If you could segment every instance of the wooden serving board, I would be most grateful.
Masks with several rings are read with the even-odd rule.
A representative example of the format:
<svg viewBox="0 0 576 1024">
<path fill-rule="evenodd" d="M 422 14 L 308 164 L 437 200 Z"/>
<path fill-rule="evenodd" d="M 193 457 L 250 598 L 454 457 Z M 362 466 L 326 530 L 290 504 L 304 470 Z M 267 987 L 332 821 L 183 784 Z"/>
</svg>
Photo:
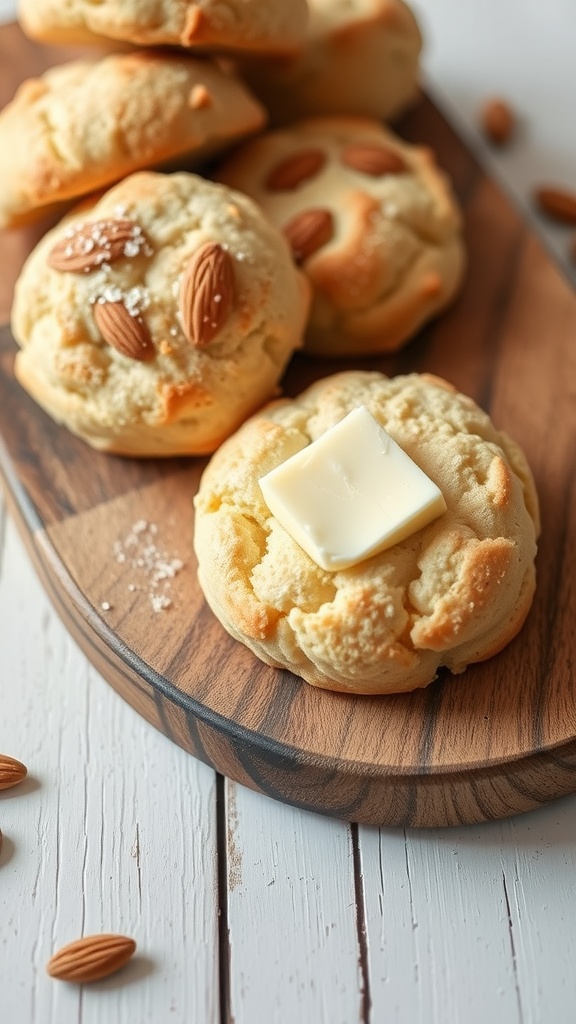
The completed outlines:
<svg viewBox="0 0 576 1024">
<path fill-rule="evenodd" d="M 454 678 L 447 675 L 423 691 L 392 697 L 353 697 L 317 690 L 287 672 L 273 671 L 228 637 L 207 608 L 197 583 L 192 545 L 192 501 L 204 460 L 137 461 L 99 455 L 50 421 L 19 388 L 11 374 L 15 349 L 8 327 L 0 329 L 0 465 L 10 503 L 41 578 L 69 630 L 108 682 L 152 724 L 199 758 L 239 782 L 296 805 L 369 824 L 434 826 L 472 822 L 521 812 L 576 789 L 576 547 L 576 298 L 536 240 L 429 101 L 424 101 L 400 126 L 406 138 L 432 145 L 452 177 L 465 213 L 470 260 L 466 286 L 458 304 L 396 357 L 361 363 L 387 372 L 426 371 L 442 375 L 476 399 L 524 447 L 534 471 L 543 507 L 536 601 L 521 635 L 499 656 Z M 22 234 L 0 238 L 0 310 L 9 304 L 12 280 L 33 238 Z M 13 26 L 0 39 L 0 69 L 13 60 L 21 76 L 33 72 L 48 55 L 27 43 Z M 284 385 L 291 395 L 316 378 L 347 365 L 297 359 Z M 152 586 L 161 554 L 185 563 L 173 579 Z M 166 587 L 171 607 L 155 612 L 150 599 Z M 156 534 L 133 532 L 140 520 L 155 526 Z"/>
</svg>

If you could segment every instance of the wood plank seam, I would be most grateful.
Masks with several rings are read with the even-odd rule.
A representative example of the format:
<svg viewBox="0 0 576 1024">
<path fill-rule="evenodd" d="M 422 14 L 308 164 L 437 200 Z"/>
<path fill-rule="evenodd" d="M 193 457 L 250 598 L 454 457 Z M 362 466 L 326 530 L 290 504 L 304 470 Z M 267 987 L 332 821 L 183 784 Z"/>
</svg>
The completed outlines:
<svg viewBox="0 0 576 1024">
<path fill-rule="evenodd" d="M 223 776 L 217 772 L 216 779 L 216 837 L 218 908 L 218 960 L 220 1013 L 219 1018 L 220 1024 L 233 1024 L 233 1019 L 231 1014 L 230 975 L 232 969 L 228 907 L 228 898 L 229 880 L 227 847 L 228 843 L 228 822 L 226 802 L 226 783 Z"/>
<path fill-rule="evenodd" d="M 353 822 L 350 827 L 353 856 L 353 868 L 356 909 L 356 921 L 359 953 L 358 960 L 360 975 L 360 992 L 361 996 L 360 1013 L 360 1024 L 370 1024 L 372 1006 L 368 949 L 368 937 L 362 864 L 360 853 L 360 845 L 358 825 Z"/>
</svg>

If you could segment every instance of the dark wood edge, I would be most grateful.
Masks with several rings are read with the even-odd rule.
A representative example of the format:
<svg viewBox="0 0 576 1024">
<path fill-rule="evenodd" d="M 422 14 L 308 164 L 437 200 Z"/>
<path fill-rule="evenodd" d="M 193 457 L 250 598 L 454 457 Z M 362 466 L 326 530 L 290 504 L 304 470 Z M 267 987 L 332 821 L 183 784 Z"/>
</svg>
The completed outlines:
<svg viewBox="0 0 576 1024">
<path fill-rule="evenodd" d="M 371 825 L 430 827 L 466 824 L 493 818 L 494 792 L 502 789 L 502 817 L 527 810 L 576 790 L 576 740 L 551 749 L 544 749 L 521 760 L 479 764 L 465 773 L 448 770 L 415 774 L 371 769 L 368 777 L 364 762 L 348 762 L 334 758 L 309 755 L 239 725 L 184 694 L 125 646 L 95 611 L 61 563 L 28 495 L 11 471 L 9 459 L 0 438 L 0 472 L 3 477 L 9 510 L 17 523 L 39 578 L 64 624 L 87 657 L 125 700 L 179 745 L 220 772 L 241 783 L 302 808 Z M 530 786 L 522 783 L 524 773 L 530 776 Z M 426 795 L 418 802 L 416 786 Z M 311 793 L 311 799 L 302 799 L 303 793 Z"/>
</svg>

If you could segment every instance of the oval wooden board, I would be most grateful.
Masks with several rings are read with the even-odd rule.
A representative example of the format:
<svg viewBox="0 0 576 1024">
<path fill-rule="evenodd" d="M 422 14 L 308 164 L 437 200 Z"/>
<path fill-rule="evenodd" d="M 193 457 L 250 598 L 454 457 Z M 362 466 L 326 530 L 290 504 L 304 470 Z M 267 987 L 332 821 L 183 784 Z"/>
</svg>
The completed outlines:
<svg viewBox="0 0 576 1024">
<path fill-rule="evenodd" d="M 74 637 L 105 678 L 150 722 L 195 755 L 237 781 L 294 804 L 356 821 L 389 825 L 437 826 L 504 817 L 576 789 L 575 583 L 576 299 L 529 231 L 430 103 L 426 101 L 401 125 L 406 137 L 433 145 L 452 176 L 465 211 L 470 263 L 465 291 L 456 306 L 396 357 L 361 363 L 390 373 L 414 370 L 440 374 L 477 399 L 523 446 L 534 470 L 542 503 L 543 531 L 539 554 L 537 597 L 523 632 L 500 656 L 455 678 L 445 676 L 424 691 L 390 698 L 350 697 L 313 689 L 290 674 L 269 669 L 227 636 L 205 605 L 197 583 L 192 548 L 192 500 L 204 462 L 197 460 L 133 461 L 98 455 L 50 421 L 21 391 L 12 376 L 14 345 L 7 327 L 0 331 L 0 463 L 10 503 L 44 584 Z M 183 561 L 184 568 L 170 583 L 171 608 L 153 612 L 151 572 L 133 567 L 125 541 L 139 519 L 156 525 L 155 548 Z M 293 394 L 311 380 L 343 366 L 298 359 L 288 373 L 286 391 Z M 113 553 L 118 541 L 129 556 L 122 564 Z"/>
</svg>

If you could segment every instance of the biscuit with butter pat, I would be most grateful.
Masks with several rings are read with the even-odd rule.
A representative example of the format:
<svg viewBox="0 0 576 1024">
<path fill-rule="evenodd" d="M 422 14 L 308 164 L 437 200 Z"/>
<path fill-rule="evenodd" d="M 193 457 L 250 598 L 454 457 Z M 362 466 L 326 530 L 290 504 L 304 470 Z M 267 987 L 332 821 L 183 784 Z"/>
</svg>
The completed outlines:
<svg viewBox="0 0 576 1024">
<path fill-rule="evenodd" d="M 300 346 L 310 295 L 306 279 L 296 272 L 285 240 L 247 197 L 194 175 L 141 172 L 127 178 L 96 201 L 83 204 L 42 240 L 26 262 L 16 287 L 12 316 L 12 331 L 20 347 L 14 370 L 20 383 L 52 417 L 99 450 L 139 456 L 210 453 L 248 416 L 276 393 L 277 384 L 294 350 Z"/>
<path fill-rule="evenodd" d="M 313 354 L 328 357 L 349 356 L 394 351 L 404 344 L 426 321 L 448 305 L 456 295 L 463 275 L 465 257 L 461 228 L 461 216 L 448 181 L 428 148 L 409 145 L 371 118 L 311 118 L 262 135 L 241 145 L 219 168 L 217 179 L 252 196 L 290 241 L 296 262 L 302 266 L 312 285 L 314 295 L 305 348 Z"/>
<path fill-rule="evenodd" d="M 293 400 L 279 401 L 260 411 L 220 448 L 205 470 L 196 499 L 195 540 L 201 586 L 211 608 L 227 631 L 269 665 L 292 671 L 318 687 L 349 692 L 379 694 L 407 691 L 430 684 L 443 665 L 455 674 L 497 653 L 517 634 L 527 615 L 534 595 L 536 541 L 539 529 L 538 503 L 531 472 L 519 447 L 470 399 L 436 377 L 413 374 L 390 379 L 378 373 L 353 371 L 322 379 Z M 340 423 L 361 405 L 440 491 L 447 507 L 425 526 L 418 525 L 398 543 L 346 568 L 326 571 L 297 542 L 268 509 L 259 481 Z"/>
</svg>

